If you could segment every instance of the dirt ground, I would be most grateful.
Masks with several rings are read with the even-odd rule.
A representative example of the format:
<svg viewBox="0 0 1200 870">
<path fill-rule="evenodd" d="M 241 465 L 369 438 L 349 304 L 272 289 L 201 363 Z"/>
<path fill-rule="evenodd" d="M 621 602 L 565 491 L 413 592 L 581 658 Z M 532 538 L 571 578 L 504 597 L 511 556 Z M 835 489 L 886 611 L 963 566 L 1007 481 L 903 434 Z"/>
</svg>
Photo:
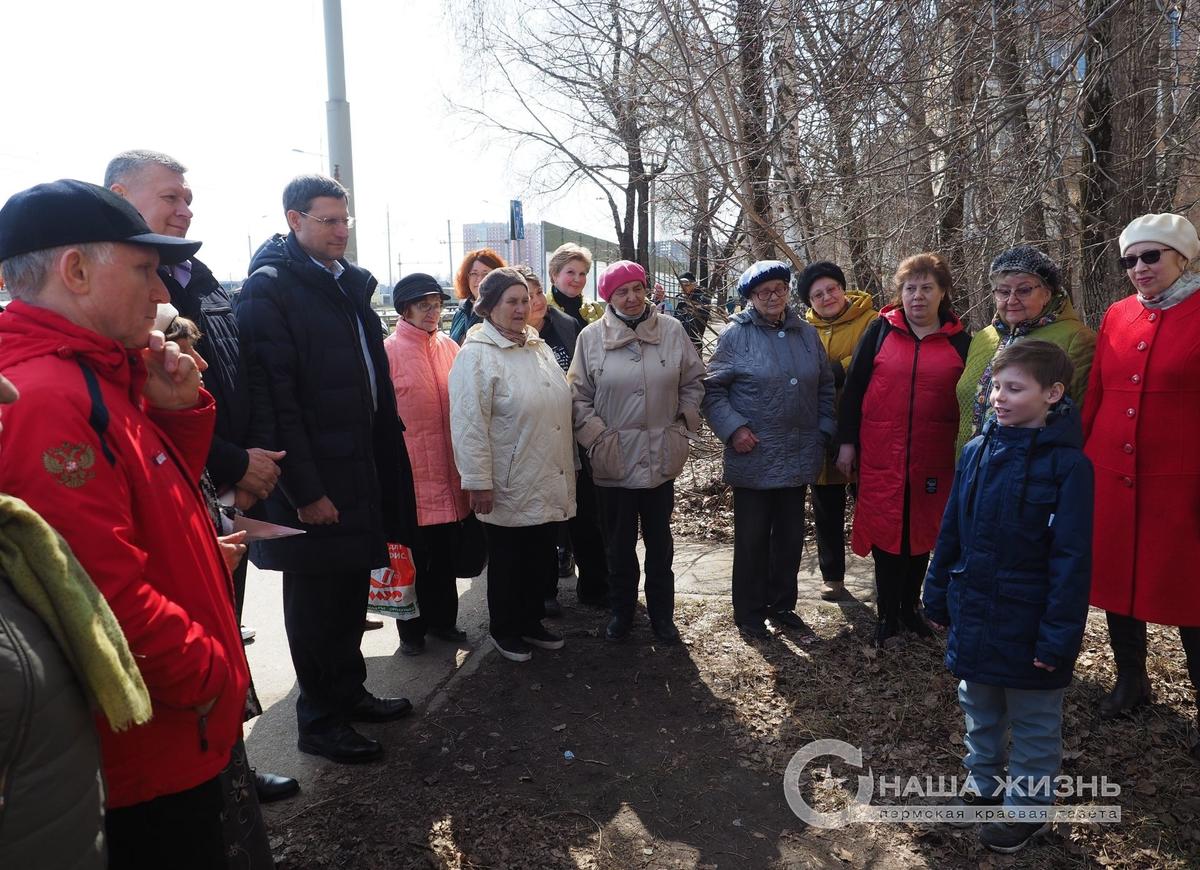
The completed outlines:
<svg viewBox="0 0 1200 870">
<path fill-rule="evenodd" d="M 566 594 L 565 650 L 539 653 L 527 664 L 512 664 L 493 654 L 473 674 L 450 682 L 445 703 L 405 724 L 378 726 L 409 742 L 379 766 L 335 769 L 320 787 L 334 796 L 289 816 L 286 806 L 268 813 L 273 847 L 281 868 L 506 868 L 1111 867 L 1182 868 L 1200 865 L 1200 768 L 1188 757 L 1194 711 L 1177 636 L 1172 630 L 1150 630 L 1156 703 L 1128 720 L 1101 724 L 1094 709 L 1113 676 L 1102 615 L 1094 612 L 1065 712 L 1066 774 L 1106 776 L 1120 785 L 1121 824 L 1062 826 L 1015 857 L 996 856 L 977 845 L 974 831 L 941 826 L 855 825 L 836 830 L 808 828 L 789 811 L 782 789 L 783 772 L 792 754 L 813 738 L 840 738 L 862 748 L 865 765 L 877 775 L 961 775 L 962 724 L 952 678 L 942 667 L 941 641 L 906 640 L 882 653 L 870 648 L 874 612 L 858 602 L 814 607 L 803 613 L 819 640 L 800 646 L 788 635 L 750 646 L 735 634 L 728 603 L 696 598 L 680 602 L 676 614 L 686 645 L 666 648 L 655 644 L 642 615 L 630 643 L 610 644 L 600 637 L 604 614 L 572 606 Z M 835 765 L 828 769 L 810 767 L 801 782 L 809 801 L 820 808 L 836 806 L 864 771 Z"/>
</svg>

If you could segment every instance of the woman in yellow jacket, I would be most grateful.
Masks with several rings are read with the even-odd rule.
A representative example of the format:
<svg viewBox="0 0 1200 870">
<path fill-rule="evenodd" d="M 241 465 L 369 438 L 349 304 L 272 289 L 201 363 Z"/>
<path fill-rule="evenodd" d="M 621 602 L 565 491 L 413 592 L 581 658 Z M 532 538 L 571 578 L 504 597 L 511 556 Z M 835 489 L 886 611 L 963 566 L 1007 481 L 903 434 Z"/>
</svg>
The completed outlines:
<svg viewBox="0 0 1200 870">
<path fill-rule="evenodd" d="M 799 298 L 807 307 L 806 318 L 817 330 L 833 371 L 837 393 L 835 409 L 840 405 L 841 391 L 852 355 L 864 330 L 878 315 L 870 294 L 859 291 L 847 291 L 844 273 L 836 264 L 826 261 L 810 264 L 799 276 L 797 290 Z M 824 584 L 821 597 L 826 600 L 838 600 L 844 593 L 845 557 L 845 538 L 844 531 L 847 478 L 838 471 L 832 457 L 827 457 L 821 476 L 811 491 L 819 564 Z"/>
</svg>

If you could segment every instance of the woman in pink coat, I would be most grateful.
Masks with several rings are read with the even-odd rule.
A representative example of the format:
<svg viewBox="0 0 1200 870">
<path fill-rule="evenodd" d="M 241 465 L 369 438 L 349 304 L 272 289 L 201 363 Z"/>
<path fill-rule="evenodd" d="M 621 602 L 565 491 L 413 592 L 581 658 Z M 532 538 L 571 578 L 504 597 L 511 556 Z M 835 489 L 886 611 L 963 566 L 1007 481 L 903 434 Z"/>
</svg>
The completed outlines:
<svg viewBox="0 0 1200 870">
<path fill-rule="evenodd" d="M 1116 685 L 1100 704 L 1101 718 L 1112 718 L 1151 700 L 1147 666 L 1146 622 L 1178 626 L 1193 688 L 1200 693 L 1200 589 L 1194 579 L 1200 555 L 1200 452 L 1195 448 L 1200 416 L 1200 275 L 1187 268 L 1200 254 L 1200 239 L 1191 223 L 1176 214 L 1147 214 L 1131 222 L 1120 235 L 1120 263 L 1136 293 L 1109 307 L 1101 323 L 1083 411 L 1085 451 L 1096 471 L 1091 604 L 1105 610 L 1117 671 Z"/>
<path fill-rule="evenodd" d="M 425 650 L 425 634 L 458 644 L 467 636 L 456 625 L 458 602 L 454 557 L 459 541 L 459 524 L 469 513 L 468 501 L 454 462 L 450 431 L 448 375 L 460 347 L 438 328 L 443 300 L 448 299 L 432 276 L 415 273 L 398 281 L 392 300 L 400 317 L 393 334 L 384 339 L 398 411 L 405 424 L 405 442 L 412 467 L 417 507 L 418 535 L 411 552 L 416 569 L 415 587 L 420 616 L 410 620 L 397 620 L 403 655 L 418 655 Z"/>
</svg>

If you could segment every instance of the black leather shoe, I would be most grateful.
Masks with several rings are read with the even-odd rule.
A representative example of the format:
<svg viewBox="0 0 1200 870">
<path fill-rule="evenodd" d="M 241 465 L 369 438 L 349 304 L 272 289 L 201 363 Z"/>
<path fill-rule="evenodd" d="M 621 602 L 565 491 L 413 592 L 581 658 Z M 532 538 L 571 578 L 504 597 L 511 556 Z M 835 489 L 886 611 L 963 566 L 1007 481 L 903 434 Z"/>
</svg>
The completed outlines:
<svg viewBox="0 0 1200 870">
<path fill-rule="evenodd" d="M 261 773 L 254 770 L 255 790 L 259 803 L 264 804 L 287 799 L 299 793 L 300 785 L 296 779 L 269 773 Z"/>
<path fill-rule="evenodd" d="M 815 636 L 814 632 L 800 616 L 793 611 L 780 611 L 770 614 L 769 619 L 774 625 L 780 628 L 787 628 L 792 629 L 806 636 Z"/>
<path fill-rule="evenodd" d="M 614 616 L 607 625 L 605 633 L 606 640 L 616 642 L 622 641 L 628 638 L 631 631 L 632 621 L 629 617 L 621 616 Z"/>
<path fill-rule="evenodd" d="M 1113 719 L 1151 701 L 1152 695 L 1149 680 L 1144 670 L 1118 670 L 1116 683 L 1112 691 L 1101 700 L 1099 711 L 1101 719 Z"/>
<path fill-rule="evenodd" d="M 459 629 L 455 626 L 449 627 L 427 629 L 429 634 L 441 640 L 452 643 L 461 643 L 467 639 L 467 632 Z"/>
<path fill-rule="evenodd" d="M 300 751 L 310 754 L 323 756 L 334 762 L 346 764 L 370 762 L 383 756 L 383 747 L 379 742 L 359 733 L 347 725 L 340 725 L 327 732 L 299 736 L 298 745 Z"/>
<path fill-rule="evenodd" d="M 766 627 L 761 621 L 757 623 L 738 623 L 737 628 L 742 637 L 747 640 L 765 640 L 769 638 L 770 634 Z"/>
<path fill-rule="evenodd" d="M 659 641 L 665 645 L 675 645 L 681 643 L 681 636 L 672 619 L 661 620 L 656 622 L 652 621 L 652 632 Z"/>
<path fill-rule="evenodd" d="M 402 718 L 410 714 L 412 710 L 412 706 L 409 700 L 404 698 L 380 698 L 367 693 L 349 712 L 349 720 L 357 722 L 388 722 Z"/>
</svg>

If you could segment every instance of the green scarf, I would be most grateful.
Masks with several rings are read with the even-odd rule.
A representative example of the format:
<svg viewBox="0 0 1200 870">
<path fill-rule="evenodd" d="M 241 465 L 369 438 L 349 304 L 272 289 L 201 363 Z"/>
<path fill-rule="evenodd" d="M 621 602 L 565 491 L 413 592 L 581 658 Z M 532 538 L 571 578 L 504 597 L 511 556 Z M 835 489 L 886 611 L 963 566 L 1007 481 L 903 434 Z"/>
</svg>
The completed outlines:
<svg viewBox="0 0 1200 870">
<path fill-rule="evenodd" d="M 133 724 L 142 724 L 150 720 L 152 711 L 149 694 L 122 631 L 105 598 L 95 586 L 60 535 L 22 500 L 0 493 L 0 573 L 8 578 L 18 595 L 46 624 L 94 705 L 102 710 L 113 730 L 121 731 Z"/>
</svg>

